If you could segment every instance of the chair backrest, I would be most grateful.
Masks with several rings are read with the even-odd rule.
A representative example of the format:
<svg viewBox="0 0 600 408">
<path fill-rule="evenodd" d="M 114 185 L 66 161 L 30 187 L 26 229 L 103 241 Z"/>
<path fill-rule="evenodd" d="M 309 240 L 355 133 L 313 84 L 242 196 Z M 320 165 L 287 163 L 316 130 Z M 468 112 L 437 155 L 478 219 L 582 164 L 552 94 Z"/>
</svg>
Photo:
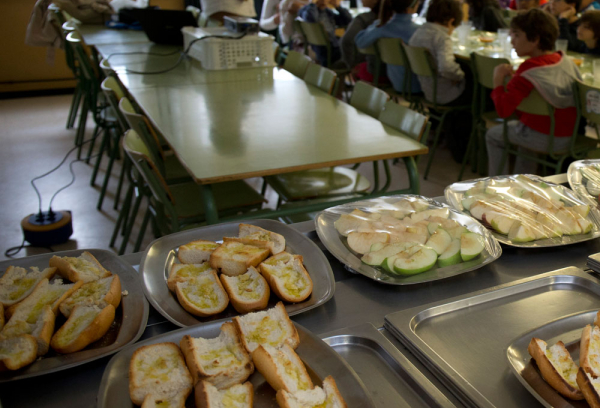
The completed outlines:
<svg viewBox="0 0 600 408">
<path fill-rule="evenodd" d="M 412 72 L 417 75 L 436 78 L 437 74 L 435 64 L 434 64 L 430 53 L 428 49 L 423 47 L 413 47 L 402 43 L 402 45 Z"/>
<path fill-rule="evenodd" d="M 100 61 L 99 66 L 102 71 L 103 71 L 105 76 L 107 77 L 114 74 L 114 71 L 110 65 L 110 64 L 106 58 L 104 58 Z"/>
<path fill-rule="evenodd" d="M 376 43 L 375 46 L 378 52 L 380 58 L 382 62 L 393 65 L 402 66 L 406 66 L 405 60 L 405 56 L 403 51 L 402 46 L 403 41 L 398 38 L 379 38 Z"/>
<path fill-rule="evenodd" d="M 522 101 L 517 108 L 519 111 L 530 114 L 541 115 L 546 116 L 550 116 L 552 121 L 554 117 L 554 109 L 541 95 L 536 89 L 533 89 L 529 95 L 524 99 Z"/>
<path fill-rule="evenodd" d="M 370 46 L 366 48 L 358 48 L 357 46 L 357 50 L 360 54 L 369 55 L 377 55 L 376 51 L 374 46 Z"/>
<path fill-rule="evenodd" d="M 117 118 L 119 125 L 123 131 L 129 127 L 128 123 L 125 117 L 119 108 L 119 101 L 125 97 L 125 93 L 116 78 L 111 76 L 107 76 L 104 80 L 101 85 L 101 89 L 109 103 L 115 114 Z"/>
<path fill-rule="evenodd" d="M 365 113 L 375 118 L 378 118 L 384 106 L 390 97 L 386 92 L 367 83 L 362 81 L 356 83 L 350 99 L 350 105 L 351 105 L 360 111 Z"/>
<path fill-rule="evenodd" d="M 320 89 L 330 94 L 332 94 L 337 77 L 336 73 L 329 69 L 316 64 L 310 64 L 308 68 L 304 77 L 304 81 L 319 88 Z"/>
<path fill-rule="evenodd" d="M 66 41 L 72 49 L 74 57 L 78 64 L 79 69 L 84 79 L 90 84 L 90 88 L 92 92 L 97 92 L 100 86 L 100 82 L 96 73 L 89 55 L 84 48 L 80 34 L 76 31 L 70 31 L 66 37 Z M 92 106 L 95 106 L 95 100 L 92 101 Z"/>
<path fill-rule="evenodd" d="M 379 116 L 379 120 L 383 123 L 396 129 L 404 133 L 408 136 L 417 141 L 426 140 L 430 127 L 430 123 L 425 115 L 398 104 L 392 101 L 387 101 Z"/>
<path fill-rule="evenodd" d="M 308 43 L 312 45 L 321 46 L 329 46 L 329 39 L 323 27 L 320 23 L 311 23 L 304 21 L 300 21 L 300 25 L 303 33 Z"/>
<path fill-rule="evenodd" d="M 600 124 L 600 112 L 598 108 L 600 105 L 600 88 L 589 85 L 579 81 L 578 80 L 574 86 L 574 96 L 576 103 L 576 105 L 579 115 L 596 124 Z"/>
<path fill-rule="evenodd" d="M 493 74 L 495 67 L 501 64 L 509 64 L 510 62 L 504 58 L 495 58 L 481 55 L 474 52 L 471 55 L 472 68 L 475 79 L 480 85 L 488 89 L 494 89 Z"/>
<path fill-rule="evenodd" d="M 308 67 L 311 63 L 311 59 L 307 56 L 292 50 L 291 49 L 288 53 L 284 63 L 283 68 L 299 78 L 303 78 L 306 73 Z"/>
</svg>

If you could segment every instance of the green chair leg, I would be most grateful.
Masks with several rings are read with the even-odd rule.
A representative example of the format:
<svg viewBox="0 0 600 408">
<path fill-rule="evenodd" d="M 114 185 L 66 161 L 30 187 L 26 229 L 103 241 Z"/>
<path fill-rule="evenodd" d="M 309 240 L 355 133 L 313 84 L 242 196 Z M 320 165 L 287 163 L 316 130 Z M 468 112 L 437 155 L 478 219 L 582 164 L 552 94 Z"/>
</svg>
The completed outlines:
<svg viewBox="0 0 600 408">
<path fill-rule="evenodd" d="M 135 243 L 134 249 L 133 251 L 134 253 L 139 251 L 144 237 L 147 226 L 151 216 L 151 212 L 150 208 L 148 208 L 145 213 L 143 221 Z"/>
<path fill-rule="evenodd" d="M 75 145 L 79 147 L 77 155 L 77 159 L 81 158 L 82 143 L 84 139 L 88 113 L 89 111 L 89 103 L 87 95 L 84 95 L 83 105 L 80 113 L 80 117 L 77 131 L 75 141 Z"/>
<path fill-rule="evenodd" d="M 110 136 L 108 133 L 108 129 L 104 129 L 104 130 L 101 143 L 100 148 L 97 159 L 91 178 L 90 184 L 94 187 L 97 175 L 103 155 L 104 151 L 108 149 L 107 148 L 108 139 Z"/>
<path fill-rule="evenodd" d="M 142 195 L 138 195 L 135 200 L 134 205 L 130 213 L 130 219 L 127 225 L 119 251 L 119 255 L 123 255 L 125 252 L 130 235 L 134 225 L 136 216 L 139 210 L 140 204 L 141 206 Z"/>
<path fill-rule="evenodd" d="M 124 157 L 118 184 L 115 196 L 114 202 L 113 209 L 118 209 L 118 207 L 123 186 L 126 173 L 129 171 L 130 167 L 130 163 L 128 158 Z"/>
<path fill-rule="evenodd" d="M 476 148 L 475 143 L 478 136 L 478 127 L 474 124 L 472 131 L 462 163 L 460 173 L 459 171 L 458 181 L 462 181 L 463 174 L 466 167 L 466 163 L 471 155 L 471 161 L 475 161 L 472 159 L 477 155 L 475 154 Z M 475 151 L 473 150 L 475 147 Z"/>
<path fill-rule="evenodd" d="M 437 147 L 439 141 L 439 137 L 445 121 L 446 116 L 448 112 L 444 112 L 439 122 L 438 128 L 436 130 L 435 136 L 432 148 L 429 154 L 430 154 L 424 175 L 424 179 L 426 180 L 428 176 L 433 160 Z"/>
<path fill-rule="evenodd" d="M 117 156 L 117 152 L 119 147 L 118 143 L 115 142 L 113 145 L 111 150 L 109 154 L 109 160 L 102 187 L 101 188 L 99 200 L 97 206 L 97 210 L 101 210 L 103 202 L 111 176 L 112 169 L 115 160 Z M 111 130 L 109 128 L 108 133 L 110 134 Z"/>
<path fill-rule="evenodd" d="M 113 247 L 116 241 L 117 236 L 122 226 L 126 225 L 127 221 L 127 215 L 129 211 L 133 197 L 134 185 L 130 184 L 123 202 L 123 204 L 118 216 L 111 238 L 109 246 Z"/>
<path fill-rule="evenodd" d="M 89 164 L 98 134 L 100 127 L 96 125 L 94 130 L 90 144 L 88 148 L 88 152 L 85 161 L 88 165 Z"/>
<path fill-rule="evenodd" d="M 75 88 L 73 97 L 68 117 L 66 128 L 68 129 L 73 128 L 81 102 L 81 98 L 83 91 L 81 88 L 81 84 L 78 83 Z"/>
</svg>

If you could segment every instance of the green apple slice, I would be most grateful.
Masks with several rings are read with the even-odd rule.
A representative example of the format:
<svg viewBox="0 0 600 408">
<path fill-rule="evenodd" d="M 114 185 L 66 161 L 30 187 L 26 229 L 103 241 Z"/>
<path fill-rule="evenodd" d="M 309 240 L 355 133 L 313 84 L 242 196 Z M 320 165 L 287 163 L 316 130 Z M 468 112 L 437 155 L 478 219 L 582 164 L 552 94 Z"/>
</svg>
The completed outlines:
<svg viewBox="0 0 600 408">
<path fill-rule="evenodd" d="M 382 264 L 386 258 L 397 254 L 415 245 L 414 243 L 405 243 L 385 244 L 381 244 L 377 243 L 372 245 L 372 247 L 379 246 L 381 247 L 378 250 L 370 252 L 364 255 L 361 259 L 363 263 L 374 266 L 378 266 Z"/>
<path fill-rule="evenodd" d="M 508 237 L 510 240 L 516 243 L 520 243 L 529 242 L 535 240 L 535 232 L 528 226 L 517 220 L 512 226 L 509 232 Z"/>
<path fill-rule="evenodd" d="M 423 248 L 423 245 L 416 243 L 404 243 L 406 246 L 406 248 L 400 252 L 388 257 L 389 258 L 384 259 L 381 265 L 386 271 L 390 272 L 395 273 L 394 268 L 394 264 L 396 259 L 403 258 L 408 258 L 414 253 Z"/>
<path fill-rule="evenodd" d="M 424 272 L 432 268 L 435 264 L 437 260 L 437 253 L 433 250 L 426 247 L 422 247 L 407 258 L 399 257 L 395 260 L 393 267 L 394 272 L 401 275 L 409 276 Z"/>
<path fill-rule="evenodd" d="M 462 262 L 461 253 L 461 239 L 453 239 L 451 243 L 448 247 L 438 258 L 437 262 L 440 267 L 444 267 L 456 264 Z"/>
<path fill-rule="evenodd" d="M 425 220 L 432 216 L 435 216 L 447 219 L 449 216 L 449 208 L 437 208 L 435 209 L 426 210 L 419 212 L 411 214 L 411 219 L 416 222 L 418 221 Z"/>
<path fill-rule="evenodd" d="M 461 257 L 464 262 L 471 260 L 478 256 L 483 251 L 484 247 L 483 237 L 479 234 L 472 232 L 466 232 L 462 234 L 460 242 L 461 242 L 460 248 Z"/>
<path fill-rule="evenodd" d="M 582 234 L 587 234 L 592 231 L 593 227 L 593 223 L 586 218 L 582 217 L 580 217 L 576 219 L 578 223 L 581 228 L 582 232 Z"/>
<path fill-rule="evenodd" d="M 360 254 L 365 254 L 369 252 L 372 245 L 377 242 L 387 243 L 390 238 L 390 234 L 382 232 L 352 232 L 348 235 L 347 240 L 348 246 L 354 251 Z"/>
<path fill-rule="evenodd" d="M 441 224 L 437 222 L 430 222 L 427 226 L 428 231 L 430 235 L 433 235 L 437 229 L 441 226 Z"/>
<path fill-rule="evenodd" d="M 589 213 L 590 209 L 590 206 L 588 205 L 575 205 L 571 207 L 569 207 L 571 211 L 574 211 L 583 217 L 587 217 Z"/>
<path fill-rule="evenodd" d="M 450 235 L 446 230 L 439 228 L 435 232 L 429 239 L 425 244 L 425 246 L 429 247 L 435 251 L 439 255 L 443 253 L 448 247 L 452 241 L 452 237 Z"/>
<path fill-rule="evenodd" d="M 453 239 L 460 239 L 463 233 L 468 231 L 466 227 L 459 225 L 459 226 L 452 228 L 446 229 L 446 230 L 450 235 Z"/>
<path fill-rule="evenodd" d="M 382 242 L 377 242 L 373 244 L 372 243 L 369 253 L 375 252 L 380 250 L 386 246 L 386 244 Z"/>
<path fill-rule="evenodd" d="M 495 231 L 501 234 L 506 235 L 508 234 L 513 224 L 516 220 L 510 217 L 500 213 L 496 212 L 485 213 L 485 219 Z"/>
</svg>

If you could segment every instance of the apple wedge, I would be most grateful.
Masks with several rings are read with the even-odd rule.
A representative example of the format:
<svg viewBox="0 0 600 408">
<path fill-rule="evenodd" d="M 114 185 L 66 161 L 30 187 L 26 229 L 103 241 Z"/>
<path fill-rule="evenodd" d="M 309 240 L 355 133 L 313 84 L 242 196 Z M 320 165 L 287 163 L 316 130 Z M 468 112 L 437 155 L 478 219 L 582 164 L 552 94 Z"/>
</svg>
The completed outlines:
<svg viewBox="0 0 600 408">
<path fill-rule="evenodd" d="M 435 209 L 426 210 L 419 212 L 411 214 L 411 219 L 415 221 L 415 222 L 428 219 L 429 217 L 434 216 L 446 219 L 449 217 L 449 208 L 437 208 Z"/>
<path fill-rule="evenodd" d="M 512 226 L 509 232 L 508 237 L 510 240 L 516 243 L 520 243 L 529 242 L 535 240 L 535 235 L 534 231 L 532 231 L 530 227 L 526 225 L 519 221 L 516 221 Z"/>
<path fill-rule="evenodd" d="M 439 267 L 444 267 L 456 264 L 462 262 L 461 251 L 461 239 L 453 239 L 447 249 L 439 256 L 437 260 Z"/>
<path fill-rule="evenodd" d="M 382 232 L 351 232 L 348 236 L 347 241 L 350 248 L 354 251 L 360 254 L 365 254 L 369 252 L 372 245 L 378 242 L 385 243 L 389 242 L 390 234 Z"/>
<path fill-rule="evenodd" d="M 435 251 L 437 255 L 441 255 L 448 247 L 452 243 L 452 238 L 449 233 L 445 230 L 439 227 L 435 232 L 428 240 L 425 244 L 425 246 L 429 247 Z"/>
<path fill-rule="evenodd" d="M 356 209 L 349 214 L 343 214 L 334 222 L 334 226 L 341 235 L 346 236 L 351 232 L 359 230 L 359 229 L 368 227 L 369 223 L 367 219 L 368 214 Z"/>
<path fill-rule="evenodd" d="M 437 260 L 437 253 L 433 250 L 427 247 L 423 247 L 413 253 L 407 258 L 399 257 L 395 259 L 393 271 L 398 274 L 408 276 L 424 272 L 432 268 L 435 264 Z"/>
<path fill-rule="evenodd" d="M 364 263 L 373 266 L 380 266 L 385 260 L 387 258 L 397 254 L 417 244 L 414 243 L 404 243 L 386 244 L 382 244 L 376 243 L 371 247 L 382 245 L 380 249 L 368 253 L 364 255 L 360 260 Z"/>
<path fill-rule="evenodd" d="M 466 227 L 459 225 L 459 226 L 452 228 L 446 229 L 446 230 L 450 235 L 453 239 L 460 239 L 463 233 L 468 231 Z"/>
<path fill-rule="evenodd" d="M 437 222 L 429 222 L 427 228 L 430 235 L 434 234 L 437 229 L 441 226 L 441 224 Z"/>
<path fill-rule="evenodd" d="M 497 212 L 491 211 L 484 214 L 484 221 L 488 223 L 492 228 L 492 229 L 501 234 L 507 235 L 509 232 L 513 224 L 516 220 L 504 214 L 499 213 Z"/>
<path fill-rule="evenodd" d="M 484 247 L 483 237 L 479 234 L 472 232 L 466 232 L 462 234 L 460 241 L 460 249 L 461 259 L 465 262 L 475 258 L 483 251 Z"/>
<path fill-rule="evenodd" d="M 403 258 L 408 258 L 414 253 L 420 250 L 424 246 L 417 243 L 402 243 L 405 245 L 405 249 L 395 254 L 388 257 L 383 260 L 380 266 L 385 270 L 389 272 L 394 272 L 394 264 L 396 259 Z"/>
</svg>

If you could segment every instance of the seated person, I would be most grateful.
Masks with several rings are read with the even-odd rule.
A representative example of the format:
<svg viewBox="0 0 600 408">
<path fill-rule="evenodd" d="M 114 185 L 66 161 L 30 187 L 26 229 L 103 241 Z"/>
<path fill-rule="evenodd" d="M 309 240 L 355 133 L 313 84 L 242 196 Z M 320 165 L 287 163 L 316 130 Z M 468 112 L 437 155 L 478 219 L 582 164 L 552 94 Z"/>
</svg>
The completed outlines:
<svg viewBox="0 0 600 408">
<path fill-rule="evenodd" d="M 577 38 L 584 44 L 578 51 L 582 53 L 587 53 L 596 55 L 600 55 L 600 10 L 589 10 L 581 16 L 579 25 L 577 29 Z"/>
<path fill-rule="evenodd" d="M 596 0 L 582 0 L 580 5 L 578 9 L 579 13 L 583 13 L 590 10 L 596 10 L 600 9 L 600 2 Z"/>
<path fill-rule="evenodd" d="M 303 7 L 308 4 L 308 0 L 266 0 L 263 4 L 260 20 L 260 29 L 267 31 L 272 31 L 278 29 L 279 39 L 280 43 L 284 45 L 289 43 L 293 34 L 293 22 L 296 17 L 299 10 Z"/>
<path fill-rule="evenodd" d="M 256 12 L 254 6 L 254 2 L 250 0 L 201 0 L 201 9 L 203 14 L 208 18 L 216 21 L 222 24 L 224 16 L 233 16 L 256 17 Z"/>
<path fill-rule="evenodd" d="M 515 112 L 519 119 L 508 122 L 508 137 L 511 143 L 517 145 L 520 151 L 532 150 L 537 153 L 547 152 L 550 130 L 550 117 L 528 114 L 516 111 L 517 106 L 527 97 L 535 87 L 555 108 L 555 133 L 553 148 L 556 153 L 569 149 L 570 137 L 573 133 L 577 115 L 572 90 L 572 85 L 576 79 L 581 80 L 581 75 L 573 62 L 561 53 L 552 51 L 558 35 L 558 25 L 556 19 L 542 10 L 533 9 L 525 13 L 517 15 L 512 19 L 510 28 L 512 44 L 519 57 L 528 57 L 514 73 L 510 64 L 501 64 L 494 69 L 494 89 L 491 96 L 499 116 L 505 119 Z M 488 152 L 489 176 L 497 175 L 505 145 L 503 135 L 503 125 L 497 125 L 486 132 L 486 143 Z M 535 173 L 536 163 L 517 156 L 513 174 Z M 507 166 L 499 172 L 509 175 Z M 510 78 L 505 91 L 504 84 L 507 78 Z"/>
<path fill-rule="evenodd" d="M 583 45 L 581 41 L 577 39 L 577 27 L 579 23 L 579 19 L 577 15 L 577 10 L 581 0 L 553 0 L 550 4 L 550 12 L 558 19 L 559 29 L 559 39 L 564 39 L 568 40 L 568 49 L 574 51 L 580 49 Z"/>
<path fill-rule="evenodd" d="M 341 58 L 341 52 L 338 39 L 335 34 L 336 27 L 345 27 L 351 22 L 352 18 L 348 10 L 339 6 L 337 0 L 313 0 L 313 3 L 305 6 L 299 10 L 298 17 L 309 23 L 321 23 L 329 37 L 331 48 L 331 64 L 333 64 Z M 317 62 L 323 66 L 327 66 L 327 50 L 325 46 L 311 46 L 317 57 Z"/>
<path fill-rule="evenodd" d="M 496 32 L 500 28 L 506 28 L 507 26 L 502 15 L 502 12 L 499 5 L 498 0 L 466 0 L 466 2 L 469 6 L 469 20 L 472 21 L 474 27 L 478 30 Z"/>
<path fill-rule="evenodd" d="M 373 45 L 380 38 L 401 38 L 406 44 L 419 26 L 412 22 L 411 17 L 419 5 L 418 1 L 411 6 L 412 0 L 386 0 L 386 3 L 391 5 L 392 16 L 387 18 L 384 16 L 369 27 L 357 34 L 355 39 L 357 48 L 366 48 Z M 395 91 L 400 92 L 404 91 L 404 80 L 405 70 L 403 66 L 391 65 L 387 65 L 387 75 L 391 82 Z M 411 83 L 411 93 L 417 93 L 421 91 L 419 81 L 414 74 Z"/>
</svg>

